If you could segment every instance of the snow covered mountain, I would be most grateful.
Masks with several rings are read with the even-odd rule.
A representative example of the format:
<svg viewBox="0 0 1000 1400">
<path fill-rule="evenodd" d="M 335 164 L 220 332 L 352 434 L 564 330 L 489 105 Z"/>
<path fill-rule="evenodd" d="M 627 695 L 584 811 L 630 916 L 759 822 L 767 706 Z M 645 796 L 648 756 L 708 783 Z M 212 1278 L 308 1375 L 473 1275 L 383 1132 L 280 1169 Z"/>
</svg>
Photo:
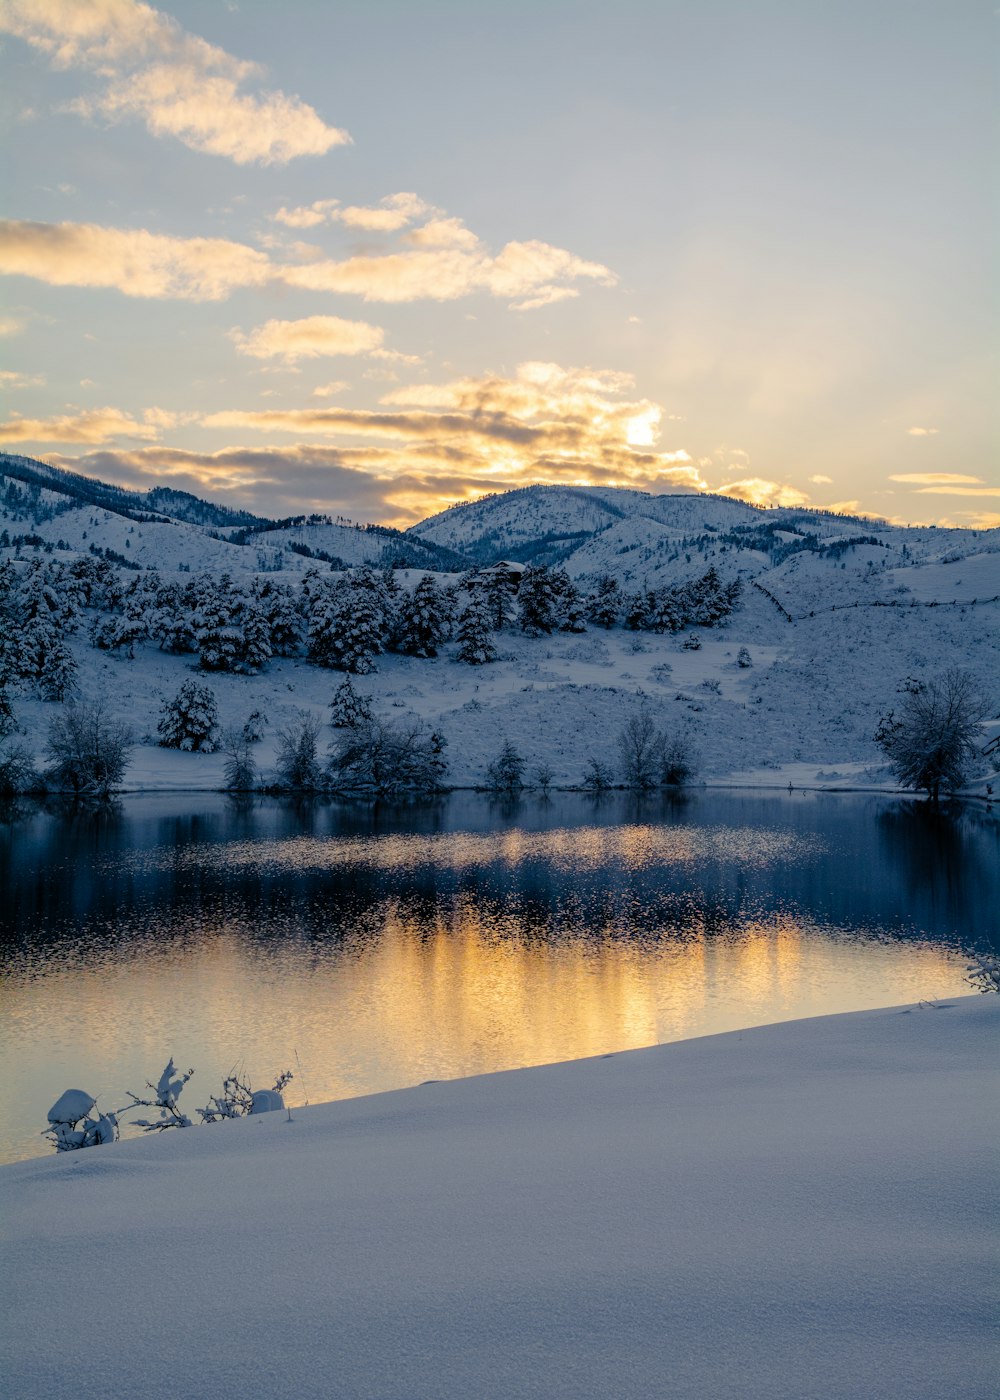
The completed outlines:
<svg viewBox="0 0 1000 1400">
<path fill-rule="evenodd" d="M 26 457 L 0 453 L 0 553 L 14 541 L 62 551 L 92 553 L 126 567 L 153 567 L 168 571 L 304 571 L 315 561 L 349 567 L 363 563 L 447 571 L 467 566 L 467 561 L 449 549 L 382 525 L 357 525 L 343 519 L 315 516 L 276 521 L 209 502 L 189 493 L 161 486 L 139 493 L 72 473 Z"/>
<path fill-rule="evenodd" d="M 166 751 L 155 741 L 162 707 L 194 673 L 208 676 L 225 726 L 267 715 L 260 768 L 270 774 L 282 728 L 310 716 L 325 730 L 339 673 L 319 655 L 318 641 L 338 628 L 315 625 L 326 592 L 345 580 L 333 570 L 363 563 L 397 566 L 391 609 L 414 622 L 418 573 L 436 572 L 458 611 L 470 604 L 471 592 L 455 575 L 492 558 L 561 565 L 576 583 L 576 622 L 533 633 L 510 602 L 492 634 L 493 662 L 465 665 L 458 623 L 434 648 L 407 652 L 389 632 L 371 670 L 357 677 L 358 696 L 387 723 L 417 722 L 445 736 L 449 784 L 476 785 L 505 739 L 517 746 L 530 772 L 547 768 L 555 784 L 580 784 L 588 757 L 616 763 L 616 736 L 630 716 L 648 712 L 663 732 L 690 745 L 701 776 L 832 785 L 889 781 L 872 734 L 908 677 L 928 678 L 954 667 L 969 670 L 982 691 L 1000 704 L 1000 531 L 910 528 L 812 511 L 763 509 L 718 496 L 648 494 L 611 488 L 531 487 L 457 507 L 405 532 L 322 517 L 270 522 L 164 488 L 132 493 L 21 458 L 0 456 L 0 569 L 9 559 L 8 584 L 39 596 L 64 575 L 86 581 L 104 561 L 56 658 L 77 695 L 113 707 L 140 737 L 126 782 L 139 788 L 222 786 L 222 755 Z M 710 571 L 716 588 L 739 593 L 737 605 L 690 636 L 691 619 L 660 625 L 674 593 Z M 249 649 L 263 609 L 268 617 L 291 610 L 293 635 L 253 664 L 230 670 L 211 660 L 213 637 Z M 15 655 L 23 674 L 10 693 L 17 723 L 38 754 L 58 706 Z M 610 619 L 579 603 L 602 592 L 601 576 L 614 577 L 620 589 Z M 999 732 L 999 710 L 983 737 Z M 318 565 L 323 584 L 305 578 Z"/>
</svg>

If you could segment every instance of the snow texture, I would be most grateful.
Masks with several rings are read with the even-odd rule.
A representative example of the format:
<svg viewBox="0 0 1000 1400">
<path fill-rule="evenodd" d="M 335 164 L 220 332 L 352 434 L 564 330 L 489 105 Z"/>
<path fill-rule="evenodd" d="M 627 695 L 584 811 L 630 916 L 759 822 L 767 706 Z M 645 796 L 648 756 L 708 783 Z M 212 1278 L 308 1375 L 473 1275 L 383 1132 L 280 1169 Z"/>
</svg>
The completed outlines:
<svg viewBox="0 0 1000 1400">
<path fill-rule="evenodd" d="M 226 1123 L 2 1168 L 6 1392 L 20 1400 L 193 1400 L 266 1395 L 271 1400 L 471 1400 L 642 1400 L 665 1395 L 674 1400 L 985 1400 L 994 1393 L 995 1180 L 998 998 L 970 999 L 793 1022 L 588 1060 L 452 1082 Z"/>
</svg>

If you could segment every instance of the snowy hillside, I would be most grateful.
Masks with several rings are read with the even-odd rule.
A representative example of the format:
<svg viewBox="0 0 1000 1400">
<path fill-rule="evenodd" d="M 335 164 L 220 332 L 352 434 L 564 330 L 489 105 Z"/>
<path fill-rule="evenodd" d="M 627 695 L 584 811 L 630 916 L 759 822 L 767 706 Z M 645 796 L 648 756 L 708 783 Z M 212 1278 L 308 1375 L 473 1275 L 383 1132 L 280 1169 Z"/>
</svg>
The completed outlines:
<svg viewBox="0 0 1000 1400">
<path fill-rule="evenodd" d="M 618 731 L 629 718 L 647 712 L 661 733 L 688 746 L 701 779 L 717 781 L 752 772 L 758 780 L 816 786 L 891 785 L 884 759 L 872 739 L 881 715 L 899 704 L 899 686 L 956 667 L 968 669 L 993 706 L 983 745 L 1000 722 L 1000 531 L 913 529 L 813 512 L 760 509 L 717 497 L 581 488 L 530 488 L 450 510 L 419 527 L 430 538 L 319 517 L 290 522 L 222 521 L 212 506 L 176 492 L 127 493 L 18 459 L 0 459 L 0 572 L 8 612 L 6 673 L 15 722 L 41 766 L 44 740 L 61 697 L 95 701 L 126 719 L 138 739 L 125 780 L 126 788 L 209 788 L 223 785 L 223 755 L 160 748 L 156 730 L 164 705 L 192 677 L 211 687 L 223 726 L 240 726 L 256 711 L 268 718 L 253 754 L 262 781 L 273 781 L 281 730 L 311 715 L 318 725 L 321 758 L 343 733 L 329 728 L 331 699 L 346 670 L 376 719 L 393 727 L 417 721 L 444 737 L 447 784 L 478 786 L 505 739 L 519 749 L 529 783 L 544 768 L 555 785 L 580 785 L 591 758 L 616 768 Z M 566 563 L 534 571 L 534 584 L 548 591 L 548 619 L 526 620 L 525 588 L 448 572 L 490 540 L 492 554 Z M 977 790 L 993 778 L 984 756 Z M 391 560 L 411 567 L 382 572 Z M 46 632 L 48 608 L 59 625 Z M 428 569 L 437 582 L 417 586 Z"/>
<path fill-rule="evenodd" d="M 576 579 L 607 572 L 635 586 L 655 585 L 701 572 L 709 564 L 764 583 L 794 613 L 807 613 L 817 605 L 902 595 L 903 586 L 922 601 L 991 596 L 998 591 L 996 552 L 1000 551 L 1000 529 L 982 531 L 892 526 L 882 521 L 790 508 L 766 509 L 723 497 L 694 493 L 654 495 L 626 489 L 534 486 L 451 508 L 412 527 L 415 534 L 488 563 L 506 557 L 528 563 L 560 563 Z M 968 570 L 964 591 L 954 592 L 960 569 L 931 582 L 917 570 L 974 555 L 986 556 L 975 577 Z"/>
<path fill-rule="evenodd" d="M 312 561 L 349 567 L 363 563 L 444 570 L 462 567 L 466 561 L 419 538 L 382 526 L 357 525 L 320 516 L 274 522 L 244 511 L 236 511 L 169 488 L 156 486 L 143 494 L 108 485 L 26 458 L 0 453 L 0 553 L 17 539 L 30 548 L 35 541 L 63 552 L 91 553 L 124 566 L 175 571 L 306 571 Z"/>
</svg>

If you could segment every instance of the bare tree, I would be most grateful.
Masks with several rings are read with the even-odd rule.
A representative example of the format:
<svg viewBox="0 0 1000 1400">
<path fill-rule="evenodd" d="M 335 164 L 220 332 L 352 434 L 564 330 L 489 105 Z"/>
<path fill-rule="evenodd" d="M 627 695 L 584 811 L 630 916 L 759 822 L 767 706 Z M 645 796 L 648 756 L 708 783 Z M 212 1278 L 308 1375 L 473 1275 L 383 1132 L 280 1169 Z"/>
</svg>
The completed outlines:
<svg viewBox="0 0 1000 1400">
<path fill-rule="evenodd" d="M 625 785 L 631 789 L 648 790 L 658 785 L 661 780 L 661 758 L 664 745 L 663 735 L 656 728 L 649 710 L 643 709 L 630 717 L 620 732 L 617 741 L 622 775 Z"/>
<path fill-rule="evenodd" d="M 980 761 L 979 730 L 992 708 L 970 672 L 955 668 L 927 682 L 907 680 L 902 687 L 904 697 L 898 714 L 893 710 L 881 716 L 874 738 L 889 760 L 893 773 L 902 786 L 925 791 L 933 803 L 938 802 L 941 789 L 954 790 L 964 785 L 975 773 Z"/>
<path fill-rule="evenodd" d="M 51 721 L 46 746 L 46 754 L 52 761 L 48 776 L 58 786 L 78 794 L 105 795 L 121 783 L 134 739 L 126 724 L 106 714 L 100 705 L 95 703 L 68 704 L 64 711 Z"/>
<path fill-rule="evenodd" d="M 231 725 L 223 731 L 221 747 L 226 756 L 224 768 L 225 784 L 228 790 L 236 792 L 247 792 L 257 787 L 259 776 L 258 768 L 252 748 L 252 740 L 248 737 L 247 726 L 240 728 Z"/>
<path fill-rule="evenodd" d="M 689 746 L 683 738 L 677 737 L 671 740 L 665 740 L 661 757 L 661 781 L 664 786 L 682 786 L 689 782 L 695 773 L 695 762 Z"/>
<path fill-rule="evenodd" d="M 306 711 L 301 711 L 297 721 L 279 730 L 276 763 L 278 787 L 299 791 L 317 791 L 327 786 L 318 754 L 318 742 L 323 723 L 314 715 Z"/>
</svg>

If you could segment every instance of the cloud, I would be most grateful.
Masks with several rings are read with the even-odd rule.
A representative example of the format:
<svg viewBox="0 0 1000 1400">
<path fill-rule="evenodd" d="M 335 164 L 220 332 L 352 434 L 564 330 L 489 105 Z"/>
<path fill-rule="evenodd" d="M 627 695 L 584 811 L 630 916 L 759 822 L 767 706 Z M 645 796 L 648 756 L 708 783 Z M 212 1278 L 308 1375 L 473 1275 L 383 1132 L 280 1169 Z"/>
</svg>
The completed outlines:
<svg viewBox="0 0 1000 1400">
<path fill-rule="evenodd" d="M 251 430 L 268 434 L 290 434 L 307 441 L 319 438 L 353 440 L 355 445 L 331 447 L 339 461 L 390 474 L 406 475 L 423 483 L 419 492 L 413 487 L 407 508 L 427 513 L 457 499 L 533 482 L 622 485 L 652 490 L 705 490 L 706 484 L 685 449 L 656 450 L 662 414 L 658 404 L 630 397 L 631 376 L 614 372 L 527 361 L 512 379 L 494 375 L 396 389 L 384 396 L 379 410 L 326 407 L 223 411 L 203 417 L 201 426 L 215 430 Z"/>
<path fill-rule="evenodd" d="M 15 336 L 22 333 L 25 327 L 23 322 L 14 317 L 8 316 L 4 316 L 0 318 L 0 337 L 5 338 Z"/>
<path fill-rule="evenodd" d="M 290 209 L 282 207 L 272 216 L 274 220 L 294 229 L 312 228 L 328 221 L 330 212 L 340 202 L 334 199 L 316 201 L 313 205 Z"/>
<path fill-rule="evenodd" d="M 121 438 L 155 441 L 163 428 L 175 426 L 177 417 L 157 409 L 148 410 L 142 422 L 117 408 L 103 407 L 78 413 L 44 419 L 12 418 L 0 424 L 0 444 L 56 442 L 82 444 L 97 444 Z"/>
<path fill-rule="evenodd" d="M 512 304 L 511 309 L 517 311 L 525 311 L 537 309 L 567 299 L 577 298 L 580 294 L 578 289 L 569 287 L 543 286 L 533 295 L 521 301 Z"/>
<path fill-rule="evenodd" d="M 325 223 L 341 223 L 349 227 L 375 232 L 397 232 L 424 215 L 439 213 L 413 192 L 401 192 L 384 197 L 376 206 L 342 206 L 339 200 L 331 198 L 318 200 L 309 205 L 289 209 L 283 206 L 271 217 L 291 228 L 313 228 Z M 426 242 L 428 246 L 447 246 L 459 238 L 458 230 L 464 228 L 458 219 L 441 219 L 410 235 L 410 242 Z M 421 239 L 420 233 L 437 228 L 437 242 L 433 232 Z M 466 235 L 476 242 L 475 236 L 465 231 Z"/>
<path fill-rule="evenodd" d="M 342 260 L 316 258 L 310 248 L 306 262 L 277 262 L 262 250 L 219 238 L 183 238 L 130 229 L 67 222 L 58 224 L 8 220 L 0 222 L 0 273 L 28 276 L 49 284 L 115 288 L 127 296 L 207 301 L 223 299 L 236 289 L 278 282 L 307 291 L 357 295 L 376 302 L 446 301 L 481 292 L 508 299 L 542 297 L 541 305 L 554 298 L 555 282 L 589 279 L 610 287 L 618 280 L 609 269 L 543 243 L 509 243 L 494 257 L 484 246 L 428 248 L 350 257 Z"/>
<path fill-rule="evenodd" d="M 353 356 L 379 352 L 384 336 L 383 329 L 366 323 L 318 315 L 296 320 L 270 320 L 246 334 L 237 328 L 228 333 L 240 354 L 261 359 L 280 357 L 288 362 L 322 356 Z"/>
<path fill-rule="evenodd" d="M 821 474 L 817 474 L 809 477 L 810 483 L 818 485 L 833 484 L 832 479 L 828 476 Z"/>
<path fill-rule="evenodd" d="M 41 374 L 29 375 L 16 371 L 0 370 L 0 389 L 11 389 L 39 387 L 45 384 L 45 376 Z"/>
<path fill-rule="evenodd" d="M 406 242 L 412 246 L 436 248 L 453 247 L 473 249 L 479 246 L 479 239 L 459 218 L 442 216 L 432 219 L 425 224 L 413 230 L 406 235 Z"/>
<path fill-rule="evenodd" d="M 906 473 L 890 475 L 889 480 L 896 482 L 928 486 L 952 484 L 980 484 L 982 479 L 977 476 L 949 473 Z"/>
<path fill-rule="evenodd" d="M 350 227 L 371 231 L 393 232 L 402 229 L 409 223 L 431 211 L 430 207 L 414 193 L 402 192 L 385 197 L 377 207 L 348 206 L 331 211 L 330 217 Z"/>
<path fill-rule="evenodd" d="M 28 276 L 51 285 L 114 288 L 126 296 L 211 301 L 226 298 L 235 288 L 261 285 L 274 273 L 266 255 L 245 245 L 217 238 L 179 238 L 142 231 L 73 223 L 49 224 L 21 221 L 0 221 L 0 274 Z"/>
<path fill-rule="evenodd" d="M 315 387 L 312 391 L 312 395 L 319 398 L 330 397 L 344 391 L 350 387 L 347 381 L 331 381 L 324 385 Z"/>
<path fill-rule="evenodd" d="M 743 500 L 753 504 L 789 507 L 803 506 L 809 504 L 809 497 L 794 487 L 767 479 L 753 477 L 730 483 L 718 488 L 718 494 Z"/>
<path fill-rule="evenodd" d="M 1000 497 L 1000 487 L 943 485 L 928 485 L 918 488 L 916 494 L 939 494 L 961 496 L 986 497 Z"/>
<path fill-rule="evenodd" d="M 315 110 L 296 97 L 277 91 L 246 91 L 250 85 L 258 85 L 264 71 L 185 31 L 172 18 L 137 0 L 7 0 L 0 10 L 0 31 L 15 35 L 49 58 L 55 69 L 86 69 L 100 79 L 98 90 L 73 102 L 71 109 L 87 117 L 100 116 L 111 123 L 132 118 L 143 121 L 153 136 L 173 136 L 192 150 L 226 157 L 237 163 L 283 164 L 298 156 L 322 154 L 351 140 L 347 133 L 324 123 Z"/>
<path fill-rule="evenodd" d="M 477 240 L 461 246 L 423 247 L 382 254 L 362 254 L 339 260 L 332 259 L 281 268 L 280 277 L 290 285 L 312 291 L 357 295 L 368 301 L 395 303 L 423 300 L 452 300 L 478 292 L 523 301 L 536 297 L 540 306 L 561 298 L 558 284 L 587 278 L 609 287 L 618 280 L 610 269 L 539 241 L 507 244 L 495 257 Z"/>
<path fill-rule="evenodd" d="M 916 437 L 924 437 L 939 434 L 939 429 L 935 427 L 922 427 L 917 426 L 907 429 L 908 435 Z"/>
</svg>

